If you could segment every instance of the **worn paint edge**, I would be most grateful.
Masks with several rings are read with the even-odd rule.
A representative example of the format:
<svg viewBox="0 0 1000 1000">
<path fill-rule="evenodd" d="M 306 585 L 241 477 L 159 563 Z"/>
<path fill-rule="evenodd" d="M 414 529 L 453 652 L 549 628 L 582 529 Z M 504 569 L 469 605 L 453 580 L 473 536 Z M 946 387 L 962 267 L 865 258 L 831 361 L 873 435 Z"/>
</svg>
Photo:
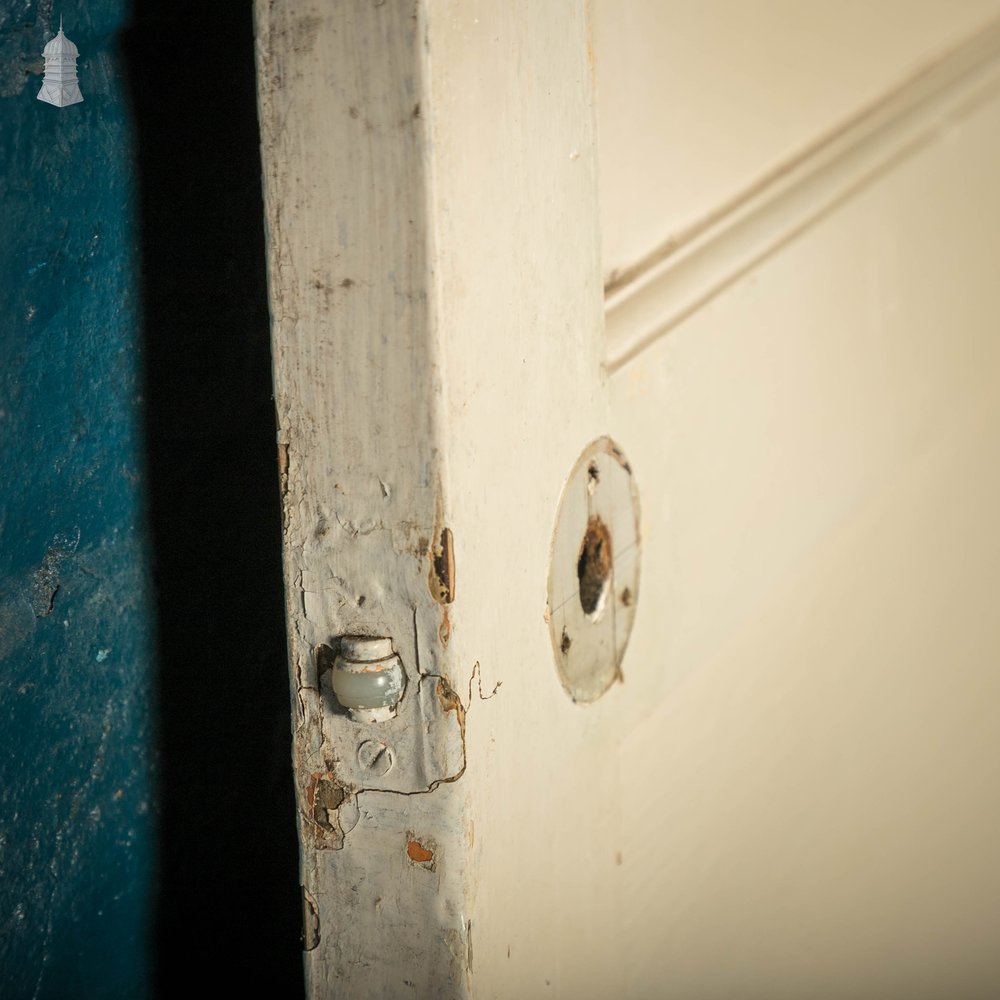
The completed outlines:
<svg viewBox="0 0 1000 1000">
<path fill-rule="evenodd" d="M 430 542 L 422 538 L 411 553 L 425 564 L 415 578 L 427 580 L 422 603 L 405 612 L 414 625 L 413 665 L 421 678 L 436 678 L 436 695 L 445 711 L 455 710 L 463 742 L 461 768 L 417 791 L 396 793 L 380 789 L 352 789 L 338 779 L 336 761 L 326 761 L 320 719 L 324 711 L 315 654 L 319 646 L 300 627 L 310 623 L 302 577 L 308 560 L 291 483 L 299 484 L 297 501 L 308 499 L 303 474 L 317 459 L 303 450 L 301 428 L 283 405 L 281 369 L 288 361 L 284 332 L 315 319 L 315 310 L 288 297 L 286 286 L 294 288 L 297 257 L 286 244 L 281 212 L 300 209 L 283 201 L 286 176 L 297 184 L 295 159 L 278 156 L 296 127 L 280 78 L 269 90 L 273 40 L 287 64 L 316 68 L 315 52 L 295 63 L 291 57 L 305 37 L 320 46 L 322 21 L 304 13 L 295 20 L 290 9 L 259 0 L 256 6 L 259 113 L 261 117 L 271 320 L 279 426 L 278 459 L 282 494 L 289 657 L 293 701 L 300 830 L 300 863 L 304 892 L 307 993 L 327 996 L 332 988 L 351 996 L 363 987 L 388 996 L 402 985 L 456 997 L 469 988 L 464 923 L 454 917 L 464 909 L 465 853 L 449 848 L 449 838 L 461 836 L 464 807 L 461 795 L 431 796 L 438 786 L 456 783 L 465 772 L 464 709 L 450 680 L 427 654 L 436 642 L 443 652 L 451 633 L 455 584 L 455 540 L 448 526 L 447 453 L 442 446 L 444 422 L 444 364 L 432 260 L 434 256 L 432 159 L 427 110 L 428 6 L 418 2 L 413 18 L 418 24 L 408 52 L 418 70 L 416 103 L 406 121 L 419 129 L 422 173 L 412 206 L 423 200 L 426 214 L 418 233 L 425 261 L 424 337 L 418 344 L 427 374 L 419 401 L 428 417 L 418 481 L 411 482 L 416 502 L 421 489 L 435 496 L 424 528 L 434 526 Z M 345 841 L 358 823 L 358 797 L 394 803 L 390 810 L 398 821 L 405 800 L 407 819 L 423 832 L 420 843 L 435 843 L 431 868 L 437 879 L 398 906 L 392 921 L 381 920 L 377 934 L 365 922 L 349 887 L 381 867 L 386 831 L 369 830 L 383 846 L 366 845 L 360 829 L 345 851 Z M 374 942 L 393 923 L 397 935 L 374 980 L 368 970 Z M 316 824 L 316 787 L 325 780 L 338 798 L 322 804 L 324 828 Z M 384 10 L 393 21 L 411 20 L 410 7 Z M 342 824 L 338 807 L 351 799 L 354 806 L 352 821 Z M 362 7 L 349 5 L 326 18 L 361 16 Z M 377 365 L 368 365 L 373 393 L 382 383 Z M 399 84 L 408 69 L 397 64 L 393 84 Z M 383 499 L 397 491 L 379 478 Z M 308 479 L 310 489 L 329 478 L 321 474 Z M 323 829 L 322 845 L 308 835 Z M 367 386 L 354 383 L 351 390 L 364 394 Z M 354 530 L 354 539 L 371 532 Z"/>
</svg>

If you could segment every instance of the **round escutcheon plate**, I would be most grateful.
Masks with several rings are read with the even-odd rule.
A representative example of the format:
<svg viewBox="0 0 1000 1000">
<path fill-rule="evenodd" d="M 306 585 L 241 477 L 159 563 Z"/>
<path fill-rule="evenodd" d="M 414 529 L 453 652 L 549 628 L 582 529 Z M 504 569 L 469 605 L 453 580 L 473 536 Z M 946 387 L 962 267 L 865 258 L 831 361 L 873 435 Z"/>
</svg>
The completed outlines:
<svg viewBox="0 0 1000 1000">
<path fill-rule="evenodd" d="M 638 498 L 631 469 L 621 450 L 610 438 L 602 437 L 588 446 L 577 461 L 561 496 L 550 556 L 547 615 L 558 673 L 563 687 L 575 702 L 593 702 L 622 677 L 621 664 L 633 623 L 638 597 L 640 544 Z"/>
</svg>

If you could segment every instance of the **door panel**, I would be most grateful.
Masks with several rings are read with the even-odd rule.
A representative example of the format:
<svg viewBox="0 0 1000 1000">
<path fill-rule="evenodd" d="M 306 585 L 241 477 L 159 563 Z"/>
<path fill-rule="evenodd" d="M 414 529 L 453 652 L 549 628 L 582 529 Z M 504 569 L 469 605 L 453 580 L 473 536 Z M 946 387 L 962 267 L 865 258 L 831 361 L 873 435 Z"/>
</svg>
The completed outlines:
<svg viewBox="0 0 1000 1000">
<path fill-rule="evenodd" d="M 655 693 L 642 720 L 621 741 L 623 893 L 632 903 L 618 932 L 626 945 L 623 972 L 632 996 L 798 996 L 904 996 L 987 995 L 1000 978 L 991 932 L 1000 918 L 997 854 L 1000 809 L 992 763 L 999 749 L 994 713 L 1000 629 L 992 609 L 1000 589 L 1000 534 L 996 529 L 1000 294 L 995 279 L 1000 203 L 993 178 L 1000 163 L 1000 103 L 994 98 L 949 127 L 939 141 L 880 179 L 615 374 L 612 383 L 613 434 L 630 445 L 644 495 L 644 590 L 625 683 Z M 653 774 L 625 764 L 655 760 Z"/>
</svg>

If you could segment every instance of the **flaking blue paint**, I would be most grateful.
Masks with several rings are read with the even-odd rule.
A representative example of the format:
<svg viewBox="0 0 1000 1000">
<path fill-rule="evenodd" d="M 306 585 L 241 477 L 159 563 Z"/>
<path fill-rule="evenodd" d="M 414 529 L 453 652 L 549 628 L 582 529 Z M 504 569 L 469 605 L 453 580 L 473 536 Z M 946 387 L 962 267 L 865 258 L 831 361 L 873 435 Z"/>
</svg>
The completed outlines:
<svg viewBox="0 0 1000 1000">
<path fill-rule="evenodd" d="M 153 847 L 153 622 L 143 496 L 141 372 L 133 140 L 116 42 L 129 12 L 121 0 L 79 0 L 59 5 L 67 30 L 80 49 L 79 72 L 85 103 L 60 109 L 35 100 L 41 79 L 39 55 L 51 29 L 51 1 L 0 0 L 0 380 L 0 865 L 0 995 L 7 997 L 141 997 L 147 994 Z"/>
</svg>

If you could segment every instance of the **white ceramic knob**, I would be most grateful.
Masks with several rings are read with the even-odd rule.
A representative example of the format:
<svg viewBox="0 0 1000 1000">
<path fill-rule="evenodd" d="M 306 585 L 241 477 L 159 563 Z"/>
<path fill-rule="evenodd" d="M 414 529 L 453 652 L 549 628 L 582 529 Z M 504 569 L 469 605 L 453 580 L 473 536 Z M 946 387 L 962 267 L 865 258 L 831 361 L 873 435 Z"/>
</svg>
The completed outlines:
<svg viewBox="0 0 1000 1000">
<path fill-rule="evenodd" d="M 365 722 L 382 722 L 394 717 L 406 683 L 405 673 L 398 655 L 393 652 L 391 639 L 360 636 L 344 636 L 340 642 L 340 647 L 331 671 L 331 683 L 338 702 L 348 710 L 353 720 Z"/>
</svg>

